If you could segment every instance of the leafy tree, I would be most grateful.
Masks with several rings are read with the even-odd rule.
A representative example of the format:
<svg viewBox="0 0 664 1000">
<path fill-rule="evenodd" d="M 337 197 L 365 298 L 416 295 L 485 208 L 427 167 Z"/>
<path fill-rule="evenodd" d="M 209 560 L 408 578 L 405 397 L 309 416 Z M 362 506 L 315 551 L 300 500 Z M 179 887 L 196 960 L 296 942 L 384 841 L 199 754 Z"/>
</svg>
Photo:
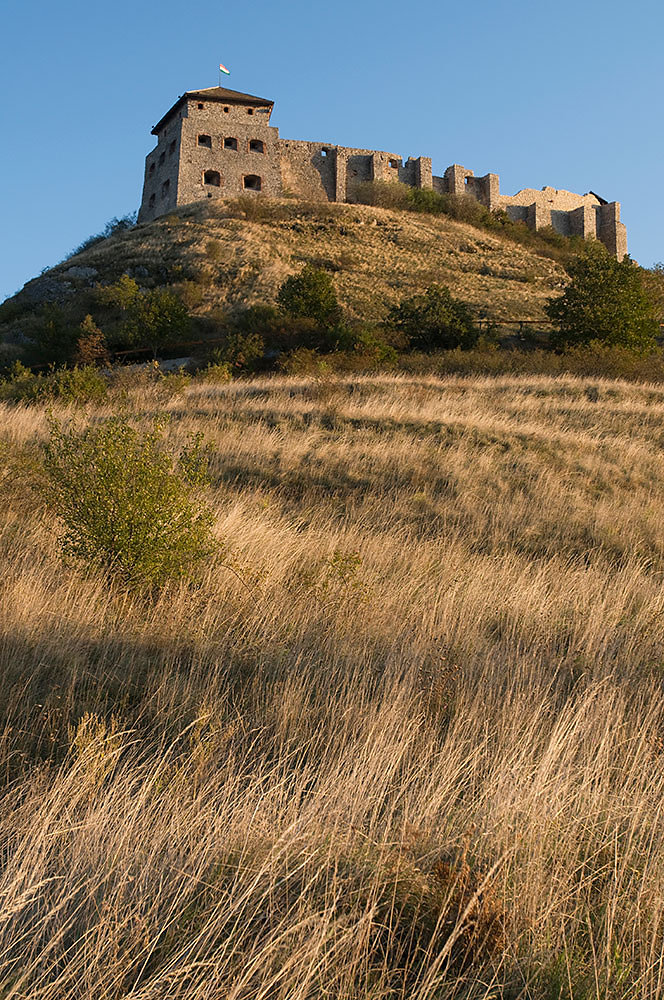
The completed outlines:
<svg viewBox="0 0 664 1000">
<path fill-rule="evenodd" d="M 207 456 L 200 436 L 193 437 L 188 446 L 175 459 L 164 449 L 159 427 L 146 431 L 137 430 L 125 420 L 115 418 L 97 426 L 65 431 L 57 421 L 51 421 L 51 437 L 46 449 L 46 468 L 49 480 L 48 499 L 63 522 L 65 530 L 61 540 L 64 551 L 88 564 L 104 567 L 128 583 L 158 586 L 173 578 L 188 576 L 213 551 L 212 512 L 197 495 L 196 489 L 205 479 Z"/>
<path fill-rule="evenodd" d="M 566 266 L 571 279 L 562 296 L 550 299 L 545 308 L 548 315 L 559 329 L 554 341 L 561 346 L 575 346 L 597 341 L 608 346 L 624 347 L 637 351 L 648 351 L 654 347 L 658 326 L 655 304 L 645 285 L 643 274 L 627 255 L 622 261 L 617 261 L 600 242 L 591 242 L 584 247 L 582 253 Z"/>
<path fill-rule="evenodd" d="M 141 289 L 135 280 L 124 273 L 116 283 L 99 289 L 97 294 L 100 303 L 114 307 L 119 310 L 122 317 L 121 336 L 125 342 L 133 345 L 150 347 L 156 357 L 157 350 L 184 337 L 189 333 L 190 320 L 186 305 L 168 288 Z"/>
<path fill-rule="evenodd" d="M 279 289 L 277 300 L 281 309 L 290 316 L 296 318 L 313 320 L 324 328 L 331 328 L 339 321 L 341 313 L 333 283 L 329 274 L 323 270 L 307 264 L 298 275 L 293 275 L 286 279 Z"/>
<path fill-rule="evenodd" d="M 398 306 L 393 306 L 388 315 L 387 325 L 401 334 L 412 348 L 428 351 L 459 348 L 468 349 L 474 346 L 478 338 L 478 333 L 467 305 L 461 301 L 454 298 L 446 286 L 431 285 L 424 294 L 418 294 L 401 302 Z"/>
</svg>

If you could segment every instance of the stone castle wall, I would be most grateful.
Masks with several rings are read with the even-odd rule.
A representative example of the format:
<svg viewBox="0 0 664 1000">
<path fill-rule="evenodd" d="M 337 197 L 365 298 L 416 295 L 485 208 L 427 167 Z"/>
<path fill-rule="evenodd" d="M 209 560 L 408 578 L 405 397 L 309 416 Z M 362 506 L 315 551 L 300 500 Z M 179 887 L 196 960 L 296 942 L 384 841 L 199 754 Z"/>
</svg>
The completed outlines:
<svg viewBox="0 0 664 1000">
<path fill-rule="evenodd" d="M 503 210 L 515 221 L 522 221 L 533 229 L 552 227 L 561 234 L 599 238 L 620 260 L 627 251 L 626 227 L 620 222 L 620 205 L 616 202 L 607 203 L 592 192 L 582 195 L 545 186 L 542 190 L 527 188 L 512 196 L 501 195 L 498 174 L 479 176 L 457 163 L 447 168 L 443 176 L 433 175 L 430 157 L 409 158 L 405 161 L 395 153 L 305 141 L 280 139 L 278 129 L 269 124 L 272 107 L 268 102 L 237 95 L 226 104 L 218 97 L 205 101 L 205 91 L 184 95 L 154 131 L 159 142 L 146 158 L 143 197 L 138 221 L 149 221 L 179 206 L 204 199 L 236 197 L 241 194 L 261 194 L 276 197 L 288 192 L 310 200 L 355 201 L 358 184 L 369 181 L 397 181 L 413 187 L 434 189 L 440 193 L 472 197 L 492 211 Z M 215 94 L 235 94 L 211 88 Z"/>
</svg>

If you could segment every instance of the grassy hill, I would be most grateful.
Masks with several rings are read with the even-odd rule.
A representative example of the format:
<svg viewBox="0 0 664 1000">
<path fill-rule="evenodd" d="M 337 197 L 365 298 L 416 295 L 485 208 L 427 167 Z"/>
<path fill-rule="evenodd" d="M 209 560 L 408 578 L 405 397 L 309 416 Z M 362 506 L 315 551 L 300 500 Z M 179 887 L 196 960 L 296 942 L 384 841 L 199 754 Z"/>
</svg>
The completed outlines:
<svg viewBox="0 0 664 1000">
<path fill-rule="evenodd" d="M 5 517 L 0 528 L 0 832 L 0 983 L 7 998 L 341 998 L 345 1000 L 659 997 L 664 949 L 664 839 L 659 816 L 664 789 L 664 529 L 661 514 L 664 389 L 597 379 L 376 377 L 318 379 L 273 378 L 216 386 L 195 384 L 166 399 L 160 385 L 127 386 L 114 398 L 85 412 L 54 408 L 63 420 L 100 422 L 119 412 L 140 428 L 163 416 L 169 448 L 201 430 L 212 446 L 210 501 L 224 556 L 210 561 L 203 580 L 149 595 L 127 592 L 93 569 L 62 561 L 39 449 L 47 436 L 47 407 L 0 407 L 1 499 Z M 85 259 L 148 245 L 170 226 L 201 261 L 209 234 L 188 218 L 139 229 Z M 219 217 L 219 241 L 287 239 L 275 223 L 231 224 Z M 346 208 L 365 220 L 367 240 L 376 238 L 376 213 Z"/>
<path fill-rule="evenodd" d="M 416 214 L 360 205 L 308 204 L 292 201 L 258 201 L 244 198 L 233 202 L 191 205 L 169 215 L 98 242 L 31 281 L 0 310 L 0 340 L 30 334 L 34 311 L 44 303 L 56 302 L 71 322 L 79 322 L 86 312 L 95 312 L 94 285 L 112 282 L 127 271 L 144 285 L 172 285 L 182 296 L 194 316 L 208 317 L 244 304 L 273 301 L 280 283 L 307 262 L 332 271 L 339 299 L 350 316 L 379 322 L 391 304 L 434 283 L 448 285 L 454 294 L 468 302 L 477 318 L 541 320 L 544 301 L 565 283 L 562 269 L 555 261 L 523 245 L 447 217 Z"/>
</svg>

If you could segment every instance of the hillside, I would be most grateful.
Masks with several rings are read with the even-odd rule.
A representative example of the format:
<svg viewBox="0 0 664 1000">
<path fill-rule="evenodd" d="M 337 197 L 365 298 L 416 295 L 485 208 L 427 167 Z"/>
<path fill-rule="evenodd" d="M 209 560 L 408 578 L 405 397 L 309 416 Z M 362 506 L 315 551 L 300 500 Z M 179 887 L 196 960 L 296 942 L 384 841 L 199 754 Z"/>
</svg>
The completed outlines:
<svg viewBox="0 0 664 1000">
<path fill-rule="evenodd" d="M 142 283 L 178 286 L 194 315 L 203 316 L 244 303 L 271 302 L 284 278 L 309 261 L 332 272 L 341 303 L 351 316 L 380 321 L 390 304 L 433 283 L 447 284 L 453 293 L 469 303 L 477 317 L 539 320 L 545 300 L 564 283 L 562 269 L 552 260 L 538 255 L 527 247 L 443 216 L 422 215 L 366 206 L 241 199 L 235 202 L 193 205 L 103 241 L 61 263 L 34 280 L 4 307 L 0 320 L 0 336 L 21 325 L 25 312 L 46 301 L 57 302 L 78 314 L 89 307 L 89 291 L 96 283 L 108 283 L 128 271 Z"/>
<path fill-rule="evenodd" d="M 385 376 L 310 381 L 278 377 L 220 385 L 193 384 L 169 398 L 160 385 L 126 383 L 116 397 L 83 413 L 56 404 L 0 408 L 0 978 L 6 997 L 174 1000 L 343 997 L 343 1000 L 659 998 L 664 953 L 664 837 L 659 815 L 664 792 L 664 389 L 572 377 L 495 379 Z M 113 584 L 100 571 L 62 559 L 40 447 L 47 438 L 50 405 L 66 421 L 98 423 L 122 413 L 135 427 L 168 416 L 164 432 L 172 450 L 200 430 L 212 447 L 208 501 L 225 548 L 200 579 L 147 595 Z"/>
</svg>

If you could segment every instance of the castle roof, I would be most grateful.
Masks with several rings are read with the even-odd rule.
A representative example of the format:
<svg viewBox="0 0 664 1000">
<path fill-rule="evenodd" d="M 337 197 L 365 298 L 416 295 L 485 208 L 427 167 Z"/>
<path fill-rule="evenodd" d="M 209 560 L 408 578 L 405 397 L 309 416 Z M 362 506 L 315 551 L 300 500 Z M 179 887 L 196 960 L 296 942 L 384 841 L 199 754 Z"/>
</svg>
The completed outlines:
<svg viewBox="0 0 664 1000">
<path fill-rule="evenodd" d="M 172 115 L 176 113 L 185 101 L 189 99 L 210 101 L 219 103 L 272 108 L 275 102 L 263 98 L 235 91 L 217 86 L 200 90 L 186 92 L 181 96 L 152 129 L 152 134 L 156 136 Z"/>
</svg>

